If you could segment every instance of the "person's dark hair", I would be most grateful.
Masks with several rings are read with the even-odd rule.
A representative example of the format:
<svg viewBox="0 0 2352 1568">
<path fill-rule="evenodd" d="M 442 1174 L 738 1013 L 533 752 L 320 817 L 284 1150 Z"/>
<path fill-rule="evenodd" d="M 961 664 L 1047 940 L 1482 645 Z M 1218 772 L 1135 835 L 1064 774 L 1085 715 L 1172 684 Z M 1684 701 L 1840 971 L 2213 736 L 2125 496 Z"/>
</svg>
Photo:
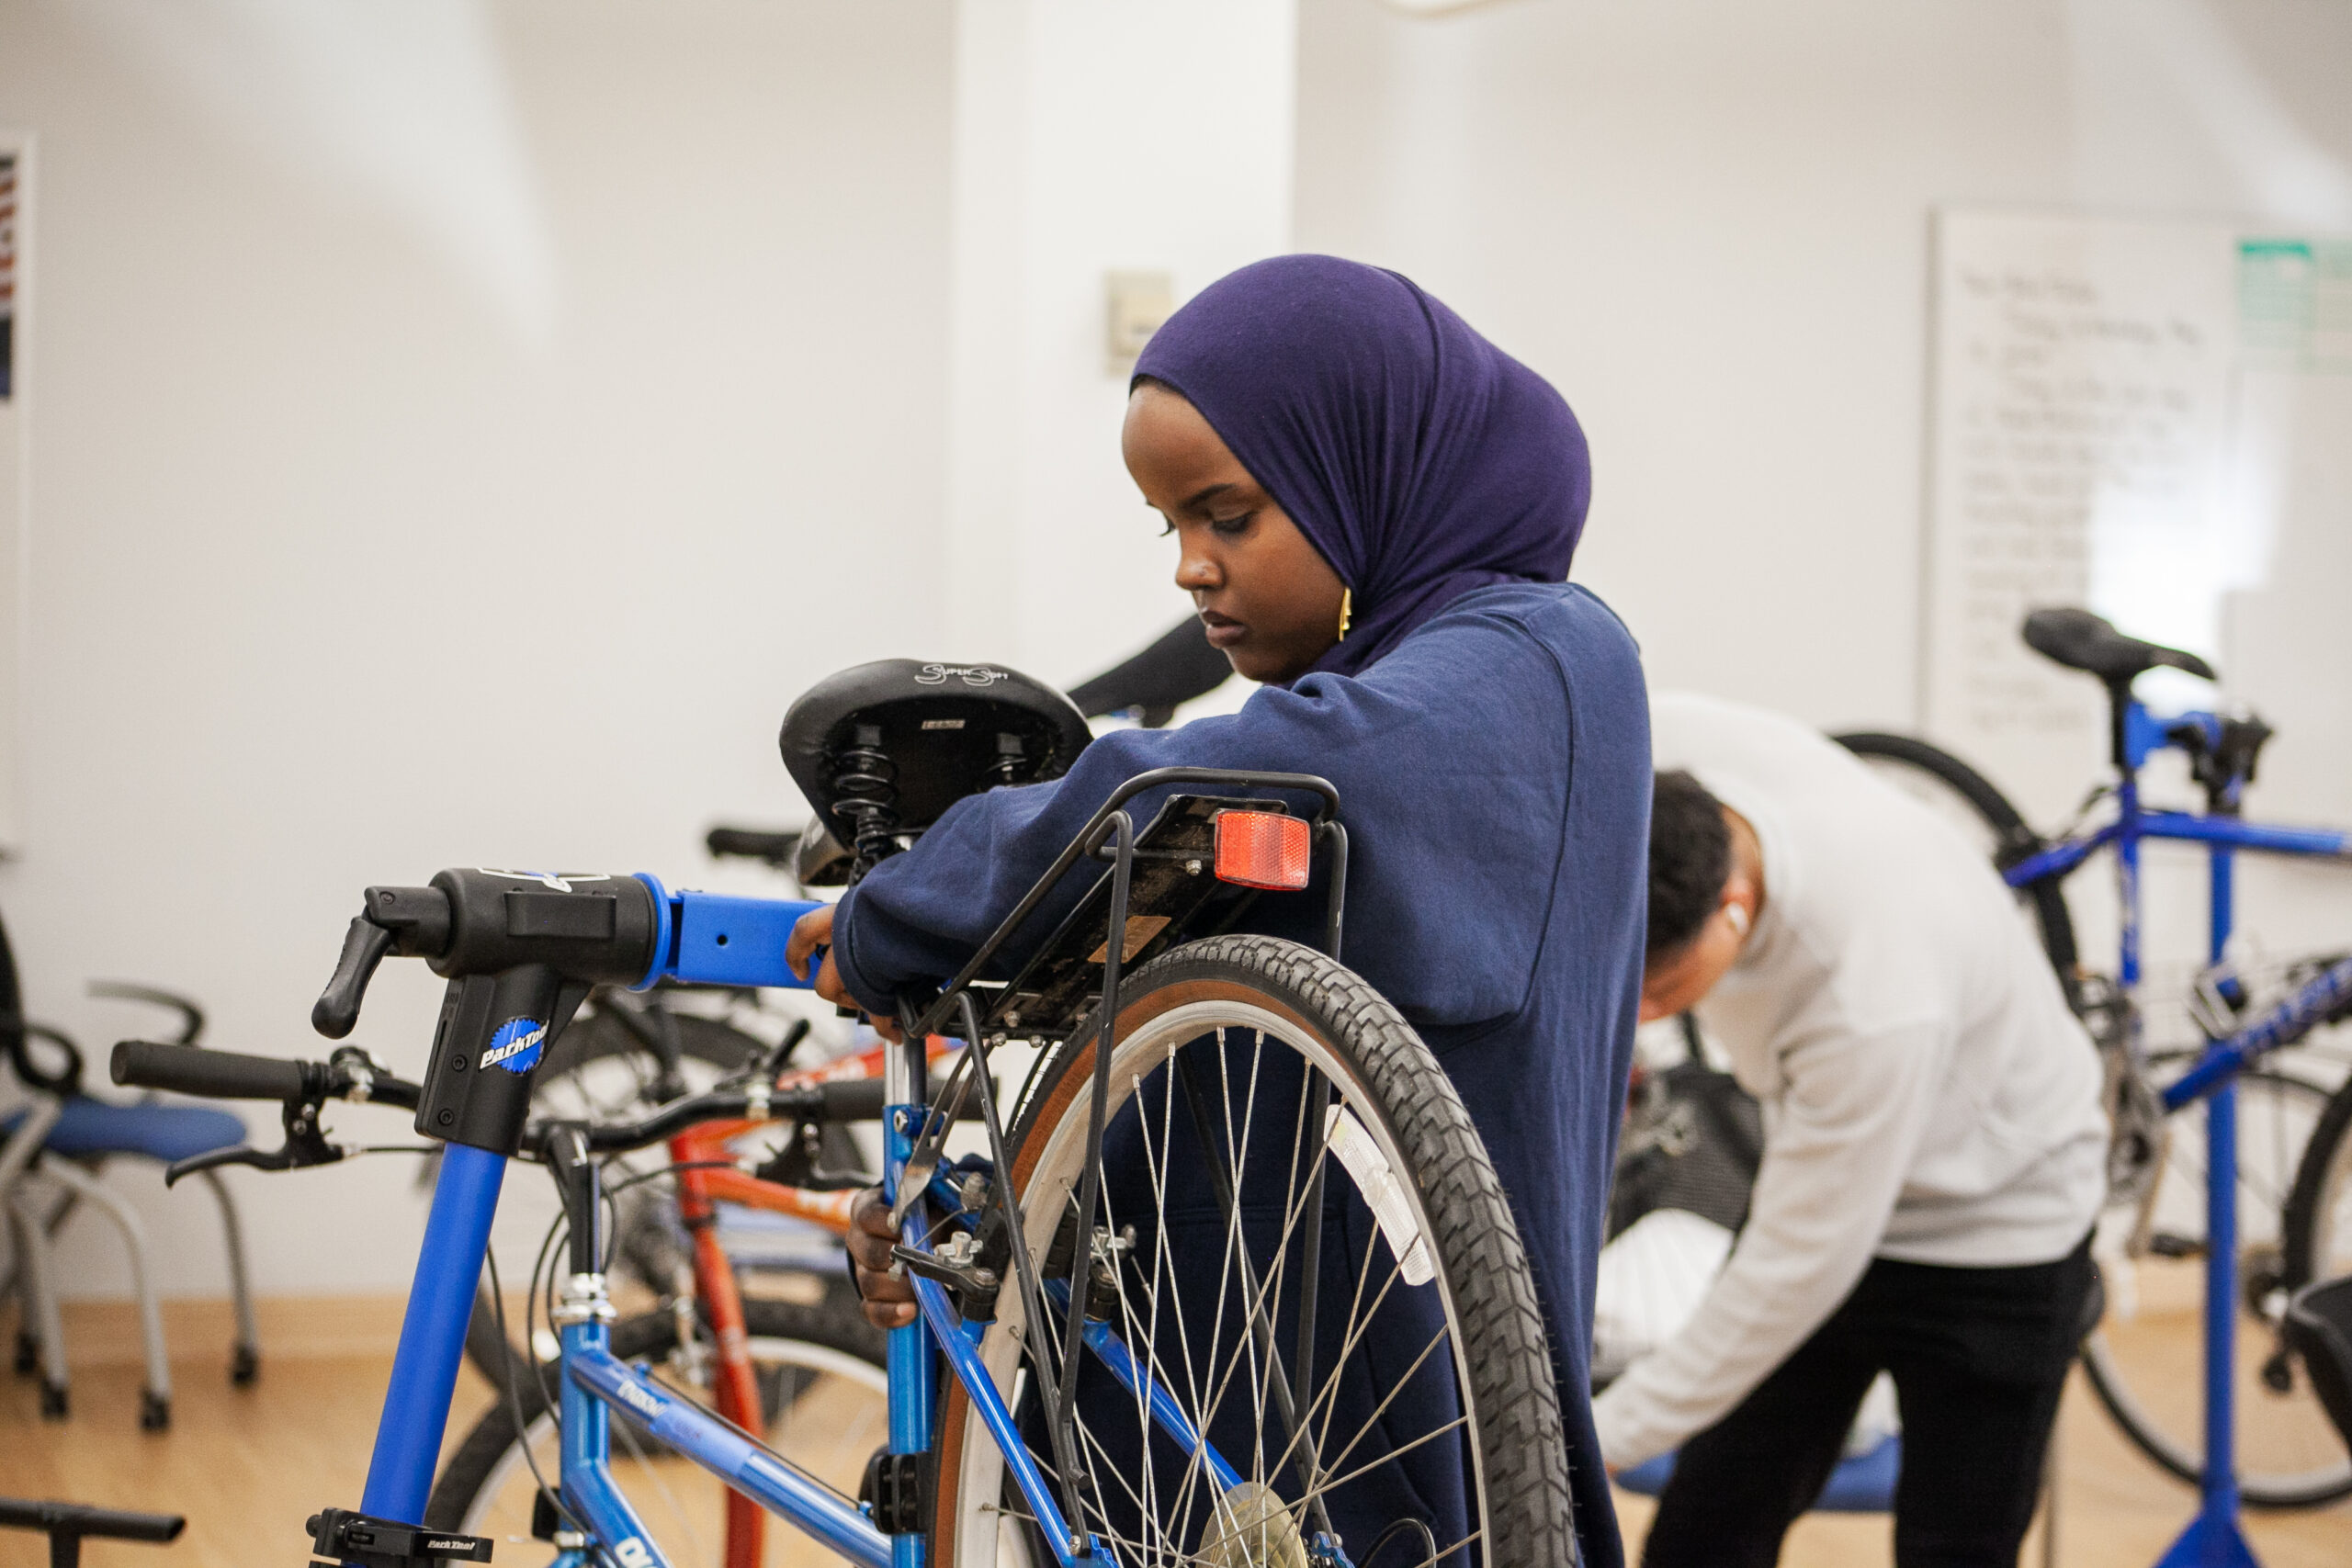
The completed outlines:
<svg viewBox="0 0 2352 1568">
<path fill-rule="evenodd" d="M 1720 804 L 1688 771 L 1659 772 L 1655 777 L 1649 853 L 1649 896 L 1645 961 L 1655 961 L 1680 949 L 1694 938 L 1719 903 L 1731 866 L 1730 833 Z"/>
</svg>

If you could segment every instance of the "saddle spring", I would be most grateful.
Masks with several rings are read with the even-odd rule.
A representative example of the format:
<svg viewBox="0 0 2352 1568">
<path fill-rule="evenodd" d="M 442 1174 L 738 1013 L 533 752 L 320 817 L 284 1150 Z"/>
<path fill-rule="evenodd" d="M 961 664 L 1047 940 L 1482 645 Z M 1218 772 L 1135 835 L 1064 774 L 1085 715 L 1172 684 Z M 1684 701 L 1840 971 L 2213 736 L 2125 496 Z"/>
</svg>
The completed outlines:
<svg viewBox="0 0 2352 1568">
<path fill-rule="evenodd" d="M 878 725 L 856 725 L 850 744 L 834 753 L 832 783 L 836 796 L 832 810 L 844 824 L 854 856 L 849 880 L 854 883 L 876 864 L 897 851 L 896 833 L 899 822 L 895 763 L 880 749 L 882 731 Z"/>
<path fill-rule="evenodd" d="M 1028 781 L 1025 776 L 1030 771 L 1023 740 L 1018 734 L 1000 731 L 996 739 L 997 757 L 989 769 L 994 786 L 1016 785 Z"/>
</svg>

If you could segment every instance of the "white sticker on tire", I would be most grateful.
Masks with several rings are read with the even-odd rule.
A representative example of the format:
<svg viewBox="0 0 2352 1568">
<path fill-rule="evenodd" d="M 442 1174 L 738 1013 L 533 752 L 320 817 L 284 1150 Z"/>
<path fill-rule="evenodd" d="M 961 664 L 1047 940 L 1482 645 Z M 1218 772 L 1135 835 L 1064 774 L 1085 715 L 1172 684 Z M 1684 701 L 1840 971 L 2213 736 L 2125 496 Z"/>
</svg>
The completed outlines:
<svg viewBox="0 0 2352 1568">
<path fill-rule="evenodd" d="M 1436 1269 L 1409 1202 L 1376 1142 L 1345 1106 L 1334 1102 L 1328 1110 L 1325 1132 L 1327 1145 L 1350 1176 L 1375 1219 L 1394 1255 L 1399 1259 L 1399 1272 L 1406 1284 L 1419 1286 L 1432 1280 Z"/>
</svg>

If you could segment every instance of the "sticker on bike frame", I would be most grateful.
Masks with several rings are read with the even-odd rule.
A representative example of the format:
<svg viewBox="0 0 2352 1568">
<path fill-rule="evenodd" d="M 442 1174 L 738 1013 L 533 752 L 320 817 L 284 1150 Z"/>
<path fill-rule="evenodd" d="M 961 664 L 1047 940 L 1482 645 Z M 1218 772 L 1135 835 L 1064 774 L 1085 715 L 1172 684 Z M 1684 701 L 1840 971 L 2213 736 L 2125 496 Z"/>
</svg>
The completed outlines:
<svg viewBox="0 0 2352 1568">
<path fill-rule="evenodd" d="M 1400 1276 L 1408 1285 L 1419 1286 L 1433 1279 L 1436 1268 L 1407 1196 L 1396 1181 L 1390 1165 L 1373 1137 L 1344 1105 L 1334 1103 L 1327 1111 L 1325 1134 L 1327 1145 L 1358 1189 L 1398 1262 Z"/>
<path fill-rule="evenodd" d="M 494 1066 L 518 1075 L 529 1072 L 538 1062 L 547 1033 L 547 1024 L 541 1021 L 520 1016 L 500 1026 L 480 1060 L 479 1069 L 487 1069 Z"/>
</svg>

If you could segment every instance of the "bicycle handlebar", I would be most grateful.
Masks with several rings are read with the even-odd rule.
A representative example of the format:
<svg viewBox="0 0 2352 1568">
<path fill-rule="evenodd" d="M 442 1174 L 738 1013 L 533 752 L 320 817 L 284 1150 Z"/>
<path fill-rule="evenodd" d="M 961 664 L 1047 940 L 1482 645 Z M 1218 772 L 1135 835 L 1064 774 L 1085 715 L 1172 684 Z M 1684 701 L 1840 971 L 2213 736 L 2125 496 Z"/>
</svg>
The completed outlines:
<svg viewBox="0 0 2352 1568">
<path fill-rule="evenodd" d="M 267 1100 L 293 1104 L 354 1096 L 363 1086 L 363 1075 L 338 1062 L 330 1064 L 212 1051 L 142 1041 L 122 1041 L 116 1045 L 110 1062 L 113 1082 L 127 1087 L 159 1089 L 214 1099 Z M 837 1081 L 759 1092 L 746 1089 L 716 1089 L 670 1101 L 636 1122 L 584 1128 L 588 1146 L 595 1153 L 623 1152 L 656 1144 L 698 1122 L 733 1119 L 775 1119 L 835 1123 L 879 1120 L 885 1109 L 884 1082 L 879 1077 Z M 364 1077 L 365 1100 L 413 1110 L 419 1100 L 420 1087 L 389 1075 L 369 1073 Z M 538 1147 L 553 1123 L 537 1123 L 525 1139 L 526 1146 Z"/>
<path fill-rule="evenodd" d="M 382 1071 L 356 1048 L 344 1048 L 328 1063 L 232 1053 L 129 1039 L 117 1043 L 110 1058 L 111 1079 L 119 1086 L 164 1089 L 219 1100 L 273 1100 L 290 1105 L 334 1099 L 365 1100 L 413 1111 L 418 1103 L 420 1086 Z"/>
<path fill-rule="evenodd" d="M 590 1152 L 599 1154 L 626 1152 L 662 1142 L 689 1127 L 707 1122 L 761 1118 L 831 1124 L 880 1120 L 886 1106 L 884 1079 L 875 1077 L 773 1089 L 763 1097 L 746 1089 L 715 1089 L 668 1102 L 635 1122 L 587 1126 L 582 1129 Z M 534 1123 L 525 1138 L 526 1147 L 541 1147 L 548 1133 L 571 1122 Z M 946 1086 L 944 1078 L 932 1083 L 930 1099 L 935 1103 Z"/>
<path fill-rule="evenodd" d="M 0 1498 L 0 1528 L 16 1528 L 48 1532 L 57 1536 L 111 1539 L 154 1543 L 170 1543 L 179 1537 L 187 1524 L 184 1516 L 126 1511 L 67 1503 Z"/>
<path fill-rule="evenodd" d="M 757 860 L 774 866 L 788 868 L 795 863 L 802 835 L 799 830 L 770 831 L 718 826 L 708 829 L 705 846 L 713 857 L 735 857 Z"/>
<path fill-rule="evenodd" d="M 128 1039 L 115 1045 L 110 1063 L 112 1081 L 120 1086 L 162 1089 L 214 1099 L 278 1100 L 303 1096 L 306 1091 L 305 1064 L 292 1059 L 259 1056 Z"/>
</svg>

